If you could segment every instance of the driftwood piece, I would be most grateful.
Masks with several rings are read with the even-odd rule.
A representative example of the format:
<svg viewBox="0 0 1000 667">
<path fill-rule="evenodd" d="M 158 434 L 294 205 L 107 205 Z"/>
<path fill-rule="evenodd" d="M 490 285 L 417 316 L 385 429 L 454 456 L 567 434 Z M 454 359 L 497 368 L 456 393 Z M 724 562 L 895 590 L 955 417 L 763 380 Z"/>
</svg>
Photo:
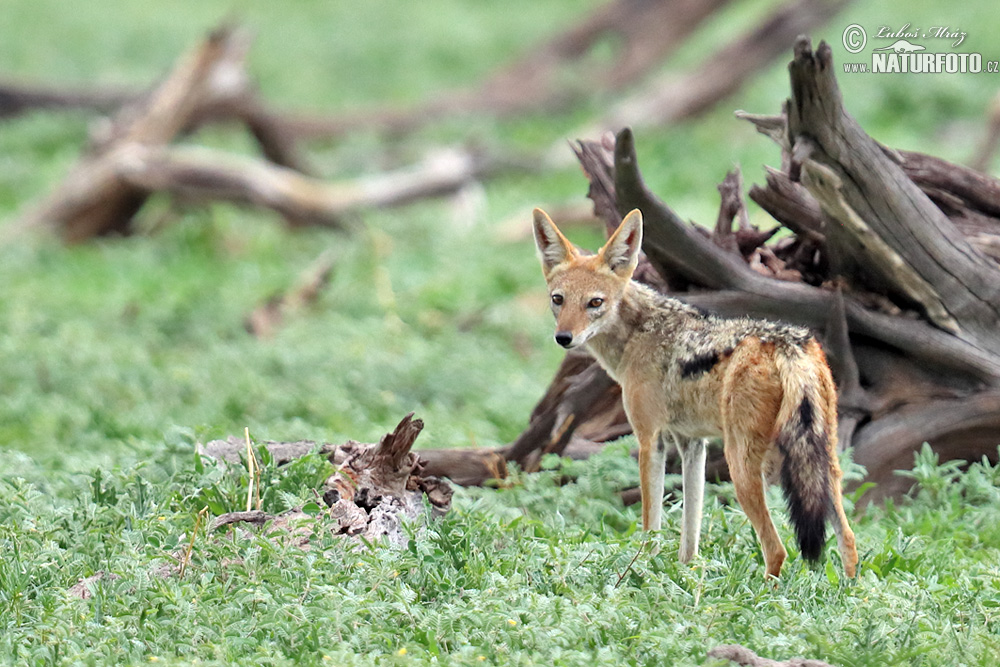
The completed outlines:
<svg viewBox="0 0 1000 667">
<path fill-rule="evenodd" d="M 21 221 L 24 228 L 43 223 L 57 225 L 67 241 L 81 241 L 96 235 L 129 232 L 132 218 L 152 192 L 165 192 L 183 200 L 204 201 L 227 201 L 237 204 L 267 208 L 283 216 L 292 226 L 317 225 L 341 228 L 348 217 L 364 209 L 398 206 L 418 199 L 452 193 L 496 171 L 513 167 L 514 163 L 457 150 L 440 151 L 410 168 L 349 181 L 327 182 L 269 162 L 199 147 L 171 147 L 130 141 L 116 144 L 95 156 L 84 159 L 52 196 Z"/>
<path fill-rule="evenodd" d="M 136 193 L 146 195 L 156 192 L 164 192 L 184 201 L 227 201 L 238 204 L 259 206 L 277 212 L 293 225 L 316 225 L 342 228 L 344 214 L 352 210 L 357 198 L 353 187 L 325 183 L 303 175 L 296 171 L 259 160 L 232 155 L 221 151 L 198 147 L 151 147 L 127 143 L 108 157 L 108 166 L 113 178 Z M 122 232 L 126 221 L 118 227 Z"/>
<path fill-rule="evenodd" d="M 854 443 L 854 435 L 859 423 L 872 413 L 872 402 L 860 382 L 860 372 L 851 343 L 849 326 L 847 320 L 843 292 L 839 284 L 836 289 L 833 307 L 830 313 L 823 338 L 828 361 L 835 378 L 839 380 L 838 413 L 838 447 L 841 452 L 851 447 Z"/>
<path fill-rule="evenodd" d="M 129 221 L 146 199 L 146 193 L 121 180 L 118 173 L 123 157 L 134 146 L 153 148 L 167 144 L 189 123 L 194 113 L 203 105 L 226 96 L 234 81 L 239 81 L 247 46 L 246 35 L 232 28 L 223 28 L 214 32 L 202 43 L 181 58 L 160 85 L 147 97 L 122 109 L 100 135 L 58 188 L 22 220 L 23 227 L 46 223 L 58 229 L 67 241 L 78 241 L 102 234 L 127 231 Z"/>
<path fill-rule="evenodd" d="M 912 480 L 895 474 L 896 470 L 907 470 L 912 467 L 915 453 L 919 451 L 925 442 L 929 443 L 942 461 L 955 460 L 980 461 L 985 457 L 995 462 L 997 458 L 997 447 L 1000 442 L 1000 391 L 988 390 L 969 395 L 917 402 L 901 406 L 858 430 L 855 440 L 855 461 L 867 468 L 869 480 L 877 480 L 879 485 L 866 494 L 866 500 L 876 502 L 891 497 L 899 497 L 912 487 Z"/>
<path fill-rule="evenodd" d="M 834 263 L 833 269 L 837 274 L 862 276 L 864 286 L 878 286 L 880 292 L 893 292 L 919 306 L 931 322 L 954 335 L 959 333 L 958 324 L 949 313 L 937 291 L 852 209 L 843 196 L 844 184 L 834 171 L 818 163 L 808 161 L 801 166 L 801 182 L 820 204 L 824 214 L 841 225 L 831 224 L 827 236 L 828 248 L 832 249 L 834 240 L 839 237 L 844 237 L 838 248 L 840 257 L 849 256 L 853 266 L 848 267 L 843 260 Z M 833 234 L 832 230 L 840 230 L 838 234 Z"/>
<path fill-rule="evenodd" d="M 765 167 L 765 186 L 754 184 L 747 193 L 749 197 L 776 220 L 800 237 L 816 242 L 826 241 L 823 232 L 824 223 L 820 206 L 802 185 L 791 180 L 786 173 L 769 167 Z"/>
<path fill-rule="evenodd" d="M 924 191 L 933 200 L 936 193 L 946 193 L 949 198 L 955 198 L 966 207 L 992 217 L 992 229 L 1000 232 L 1000 181 L 980 171 L 952 163 L 937 157 L 911 151 L 896 150 L 892 153 L 901 160 L 901 166 L 908 177 Z"/>
<path fill-rule="evenodd" d="M 305 168 L 288 127 L 257 98 L 243 65 L 250 42 L 244 33 L 230 27 L 217 30 L 201 44 L 180 58 L 163 82 L 147 95 L 125 106 L 92 138 L 92 144 L 56 190 L 23 216 L 16 230 L 45 224 L 56 228 L 69 243 L 109 233 L 128 234 L 131 230 L 131 221 L 151 193 L 163 191 L 181 199 L 225 201 L 268 208 L 282 215 L 291 225 L 314 224 L 339 227 L 347 217 L 364 208 L 402 205 L 416 199 L 455 192 L 500 169 L 525 166 L 523 162 L 488 157 L 468 150 L 439 150 L 412 168 L 341 182 L 327 182 L 301 174 Z M 234 118 L 246 124 L 270 161 L 258 160 L 204 148 L 169 146 L 178 135 L 216 118 Z"/>
<path fill-rule="evenodd" d="M 235 121 L 245 124 L 267 159 L 276 164 L 306 173 L 311 172 L 305 160 L 298 150 L 295 137 L 277 113 L 260 100 L 245 72 L 234 69 L 229 81 L 222 86 L 225 93 L 203 103 L 191 116 L 183 132 L 187 133 L 208 122 Z M 40 110 L 82 110 L 112 114 L 141 103 L 144 93 L 116 88 L 93 86 L 83 89 L 62 88 L 52 85 L 27 84 L 12 82 L 0 82 L 0 119 L 10 118 Z M 105 124 L 97 135 L 107 135 L 110 125 Z"/>
<path fill-rule="evenodd" d="M 118 154 L 114 170 L 118 178 L 139 192 L 168 192 L 180 198 L 199 201 L 218 200 L 267 208 L 280 214 L 293 225 L 313 225 L 343 227 L 345 218 L 364 209 L 398 206 L 418 199 L 454 192 L 504 166 L 499 162 L 461 151 L 441 151 L 414 167 L 349 181 L 329 182 L 305 176 L 296 171 L 259 160 L 234 156 L 218 151 L 198 147 L 150 148 L 130 144 Z"/>
<path fill-rule="evenodd" d="M 898 164 L 908 178 L 922 190 L 960 230 L 968 234 L 968 228 L 963 229 L 961 218 L 976 218 L 980 223 L 974 231 L 1000 232 L 1000 180 L 979 171 L 933 156 L 911 151 L 889 148 L 878 144 L 879 148 L 892 161 Z M 792 148 L 789 137 L 787 102 L 779 115 L 754 114 L 737 110 L 736 117 L 749 122 L 762 134 L 768 137 L 782 149 L 782 165 L 780 170 L 767 167 L 767 187 L 773 189 L 775 198 L 801 202 L 803 209 L 815 208 L 815 203 L 809 204 L 809 193 L 788 178 L 788 173 L 800 174 L 801 157 L 808 157 L 808 153 L 802 150 L 808 142 L 801 147 L 799 165 L 792 165 Z M 772 178 L 778 182 L 772 184 Z"/>
<path fill-rule="evenodd" d="M 904 150 L 883 149 L 891 159 L 898 161 L 905 174 L 917 185 L 963 235 L 968 243 L 995 262 L 1000 262 L 1000 181 L 990 176 L 936 157 Z M 819 204 L 801 184 L 792 181 L 791 148 L 788 143 L 787 114 L 771 116 L 737 112 L 737 116 L 754 124 L 760 132 L 774 140 L 782 149 L 782 171 L 766 167 L 766 186 L 752 186 L 748 195 L 777 220 L 800 236 L 822 244 L 828 242 L 822 230 L 826 224 Z M 827 260 L 836 264 L 836 248 L 827 246 Z M 852 258 L 856 249 L 840 251 L 841 257 Z M 835 235 L 829 240 L 835 245 L 838 239 Z M 832 224 L 840 224 L 835 217 Z M 855 268 L 864 263 L 855 262 Z M 869 278 L 878 272 L 869 272 Z M 801 174 L 801 164 L 796 169 Z"/>
<path fill-rule="evenodd" d="M 738 167 L 728 172 L 718 187 L 721 200 L 719 212 L 711 238 L 715 244 L 726 251 L 737 255 L 749 261 L 763 244 L 779 230 L 777 226 L 763 232 L 750 224 L 743 192 L 743 177 Z M 733 229 L 734 222 L 738 226 Z"/>
<path fill-rule="evenodd" d="M 510 449 L 509 445 L 499 447 L 484 447 L 460 449 L 427 449 L 418 451 L 423 467 L 423 473 L 430 476 L 446 478 L 455 484 L 462 486 L 480 486 L 493 481 L 501 482 L 509 476 L 508 459 Z M 560 455 L 575 460 L 585 460 L 603 448 L 604 441 L 588 440 L 574 433 Z M 622 424 L 615 424 L 616 437 L 627 434 L 630 428 Z"/>
<path fill-rule="evenodd" d="M 313 170 L 299 149 L 298 138 L 281 116 L 259 97 L 257 90 L 247 81 L 237 92 L 202 106 L 193 116 L 187 129 L 189 132 L 212 122 L 234 122 L 243 124 L 257 143 L 264 157 L 272 163 L 306 174 L 312 174 Z"/>
<path fill-rule="evenodd" d="M 70 89 L 52 86 L 5 81 L 0 83 L 0 118 L 11 118 L 35 110 L 83 110 L 110 113 L 135 100 L 138 95 L 131 91 L 91 87 L 78 89 Z"/>
<path fill-rule="evenodd" d="M 325 483 L 321 495 L 330 510 L 312 518 L 298 509 L 274 516 L 258 511 L 236 512 L 216 517 L 211 525 L 213 530 L 227 525 L 247 523 L 263 527 L 269 534 L 280 531 L 290 536 L 296 546 L 307 548 L 313 530 L 325 529 L 337 534 L 362 537 L 368 540 L 386 539 L 395 546 L 405 546 L 409 539 L 404 527 L 406 523 L 420 524 L 426 520 L 425 499 L 435 514 L 442 514 L 450 508 L 452 491 L 447 482 L 425 473 L 421 459 L 410 449 L 424 425 L 410 413 L 375 445 L 349 441 L 341 445 L 324 444 L 319 449 L 338 469 Z M 211 441 L 198 450 L 205 455 L 237 463 L 246 445 L 240 438 L 231 437 L 226 440 Z M 315 450 L 317 444 L 309 442 L 279 443 L 264 443 L 279 465 Z"/>
</svg>

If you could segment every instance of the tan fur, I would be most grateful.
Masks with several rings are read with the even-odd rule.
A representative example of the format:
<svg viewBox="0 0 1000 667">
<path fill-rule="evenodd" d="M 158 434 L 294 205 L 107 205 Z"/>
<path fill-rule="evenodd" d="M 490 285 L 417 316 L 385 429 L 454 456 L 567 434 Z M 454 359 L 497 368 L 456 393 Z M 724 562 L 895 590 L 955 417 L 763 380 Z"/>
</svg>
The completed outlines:
<svg viewBox="0 0 1000 667">
<path fill-rule="evenodd" d="M 768 576 L 778 577 L 787 554 L 766 507 L 764 478 L 773 479 L 781 473 L 790 504 L 803 517 L 796 527 L 801 540 L 819 550 L 824 518 L 832 520 L 846 574 L 854 577 L 857 561 L 854 537 L 842 508 L 836 434 L 836 390 L 822 349 L 806 330 L 761 320 L 716 318 L 631 280 L 641 244 L 642 224 L 640 211 L 631 212 L 597 255 L 586 255 L 572 246 L 543 211 L 535 209 L 534 233 L 556 318 L 556 341 L 568 348 L 584 345 L 622 387 L 624 407 L 639 444 L 643 529 L 660 529 L 665 448 L 668 439 L 679 448 L 684 466 L 684 522 L 682 526 L 681 559 L 686 561 L 697 553 L 704 474 L 704 438 L 721 436 L 736 494 L 761 543 Z"/>
</svg>

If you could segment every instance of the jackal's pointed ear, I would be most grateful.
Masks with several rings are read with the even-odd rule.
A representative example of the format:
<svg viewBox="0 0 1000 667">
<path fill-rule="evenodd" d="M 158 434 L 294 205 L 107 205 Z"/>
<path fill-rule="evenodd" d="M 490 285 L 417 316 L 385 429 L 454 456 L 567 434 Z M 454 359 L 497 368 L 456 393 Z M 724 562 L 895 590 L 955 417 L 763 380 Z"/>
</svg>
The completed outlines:
<svg viewBox="0 0 1000 667">
<path fill-rule="evenodd" d="M 533 232 L 539 256 L 546 277 L 554 267 L 576 256 L 577 252 L 573 246 L 558 229 L 547 214 L 537 207 L 533 212 Z"/>
<path fill-rule="evenodd" d="M 617 275 L 630 278 L 635 270 L 638 263 L 638 257 L 642 242 L 642 214 L 637 208 L 626 215 L 622 222 L 599 253 L 608 267 Z"/>
</svg>

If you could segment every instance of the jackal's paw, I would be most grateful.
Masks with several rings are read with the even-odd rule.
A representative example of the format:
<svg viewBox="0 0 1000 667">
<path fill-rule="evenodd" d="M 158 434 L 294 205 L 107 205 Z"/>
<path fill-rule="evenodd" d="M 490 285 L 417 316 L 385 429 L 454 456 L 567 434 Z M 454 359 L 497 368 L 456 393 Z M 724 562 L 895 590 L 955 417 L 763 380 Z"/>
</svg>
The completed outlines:
<svg viewBox="0 0 1000 667">
<path fill-rule="evenodd" d="M 690 546 L 682 544 L 678 552 L 678 558 L 681 563 L 686 564 L 691 562 L 697 555 L 697 548 L 691 548 Z"/>
</svg>

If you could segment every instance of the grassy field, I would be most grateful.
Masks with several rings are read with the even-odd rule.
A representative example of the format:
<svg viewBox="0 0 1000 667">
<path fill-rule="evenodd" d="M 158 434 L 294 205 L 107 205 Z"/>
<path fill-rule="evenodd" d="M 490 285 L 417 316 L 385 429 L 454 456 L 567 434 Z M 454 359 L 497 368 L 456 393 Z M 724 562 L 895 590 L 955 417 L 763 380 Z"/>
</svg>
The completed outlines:
<svg viewBox="0 0 1000 667">
<path fill-rule="evenodd" d="M 680 508 L 669 506 L 666 530 L 649 545 L 615 492 L 638 477 L 625 442 L 570 470 L 577 482 L 561 485 L 564 469 L 516 479 L 509 488 L 462 491 L 452 511 L 404 551 L 327 540 L 306 553 L 259 538 L 219 542 L 198 534 L 185 577 L 156 575 L 187 542 L 204 505 L 239 507 L 240 473 L 197 462 L 192 443 L 250 429 L 258 439 L 375 440 L 411 409 L 426 421 L 422 446 L 498 445 L 516 437 L 559 362 L 532 244 L 503 242 L 499 230 L 528 216 L 532 206 L 582 202 L 587 187 L 576 168 L 536 175 L 512 174 L 487 182 L 472 212 L 446 200 L 363 214 L 355 234 L 286 229 L 274 215 L 222 205 L 180 208 L 155 198 L 141 216 L 157 233 L 67 248 L 45 236 L 0 245 L 0 610 L 0 664 L 344 664 L 699 665 L 717 643 L 742 643 L 771 658 L 816 657 L 841 665 L 995 665 L 1000 649 L 1000 470 L 983 465 L 964 476 L 924 455 L 914 468 L 925 489 L 906 503 L 854 513 L 862 563 L 858 581 L 842 581 L 835 550 L 813 571 L 793 553 L 780 586 L 765 586 L 754 534 L 725 485 L 709 488 L 702 556 L 690 567 L 676 563 Z M 77 85 L 145 86 L 216 22 L 236 14 L 257 32 L 250 65 L 266 98 L 286 108 L 335 110 L 412 102 L 473 81 L 598 4 L 595 0 L 402 3 L 224 3 L 100 1 L 72 7 L 52 0 L 7 3 L 0 29 L 0 77 Z M 713 221 L 718 201 L 715 185 L 737 163 L 748 183 L 762 180 L 762 164 L 778 164 L 777 150 L 730 114 L 735 108 L 774 113 L 788 94 L 783 61 L 698 122 L 638 133 L 639 158 L 652 188 L 690 220 Z M 873 136 L 889 145 L 965 161 L 983 138 L 984 115 L 1000 79 L 983 75 L 844 75 L 839 77 L 847 106 Z M 310 157 L 329 178 L 350 177 L 416 161 L 431 147 L 465 142 L 525 151 L 569 138 L 609 100 L 569 112 L 500 122 L 484 118 L 451 120 L 391 142 L 369 133 L 310 147 Z M 59 181 L 80 152 L 90 117 L 51 113 L 0 121 L 0 230 Z M 969 32 L 961 49 L 996 61 L 1000 16 L 986 1 L 947 7 L 922 0 L 853 7 L 812 37 L 832 42 L 836 61 L 850 60 L 840 42 L 845 25 L 948 26 Z M 296 316 L 270 341 L 255 340 L 243 330 L 245 316 L 327 248 L 336 257 L 332 282 L 316 306 Z M 773 2 L 753 0 L 726 10 L 676 56 L 679 69 L 728 41 Z M 326 465 L 316 457 L 270 474 L 265 508 L 274 511 L 310 500 Z M 242 152 L 254 149 L 238 130 L 215 127 L 187 140 Z M 70 586 L 100 572 L 89 600 L 72 597 Z M 597 230 L 574 235 L 585 246 L 599 242 Z M 754 222 L 771 224 L 754 208 Z"/>
</svg>

